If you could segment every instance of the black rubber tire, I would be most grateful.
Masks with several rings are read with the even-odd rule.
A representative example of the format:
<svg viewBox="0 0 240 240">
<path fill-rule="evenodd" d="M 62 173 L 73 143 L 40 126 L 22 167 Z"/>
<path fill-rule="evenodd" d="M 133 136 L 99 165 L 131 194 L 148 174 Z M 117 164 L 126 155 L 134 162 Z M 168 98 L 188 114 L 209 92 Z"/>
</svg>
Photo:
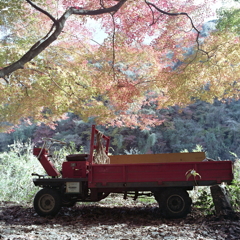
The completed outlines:
<svg viewBox="0 0 240 240">
<path fill-rule="evenodd" d="M 38 215 L 43 216 L 54 216 L 58 213 L 61 208 L 62 204 L 60 193 L 54 189 L 44 188 L 45 189 L 41 189 L 36 195 L 34 199 L 34 208 Z"/>
<path fill-rule="evenodd" d="M 162 216 L 166 218 L 182 218 L 187 216 L 187 214 L 191 212 L 191 207 L 192 201 L 187 191 L 183 189 L 179 188 L 173 188 L 171 189 L 167 189 L 161 192 L 157 193 L 154 194 L 157 201 L 158 202 L 160 211 Z"/>
</svg>

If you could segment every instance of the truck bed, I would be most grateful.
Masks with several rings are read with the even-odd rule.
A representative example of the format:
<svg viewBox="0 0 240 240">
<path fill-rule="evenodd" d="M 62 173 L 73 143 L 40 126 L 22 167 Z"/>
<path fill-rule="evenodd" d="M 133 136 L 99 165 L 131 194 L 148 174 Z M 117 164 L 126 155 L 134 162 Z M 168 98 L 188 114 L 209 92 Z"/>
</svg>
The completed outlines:
<svg viewBox="0 0 240 240">
<path fill-rule="evenodd" d="M 144 188 L 155 187 L 178 187 L 201 186 L 207 186 L 217 184 L 224 182 L 230 184 L 233 178 L 232 167 L 232 161 L 210 161 L 208 162 L 190 162 L 150 163 L 128 164 L 93 164 L 90 168 L 88 179 L 89 181 L 89 188 L 121 188 L 125 189 L 138 188 L 144 191 Z M 190 174 L 189 179 L 187 176 L 192 169 L 199 175 L 194 176 Z"/>
</svg>

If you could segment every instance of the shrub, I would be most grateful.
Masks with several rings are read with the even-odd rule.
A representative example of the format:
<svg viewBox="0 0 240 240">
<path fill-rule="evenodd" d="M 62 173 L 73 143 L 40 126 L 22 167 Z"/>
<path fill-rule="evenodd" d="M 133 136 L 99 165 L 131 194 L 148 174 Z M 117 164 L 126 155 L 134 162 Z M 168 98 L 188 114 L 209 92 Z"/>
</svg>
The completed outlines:
<svg viewBox="0 0 240 240">
<path fill-rule="evenodd" d="M 66 156 L 70 154 L 83 154 L 84 152 L 84 148 L 81 146 L 77 152 L 76 148 L 76 144 L 73 142 L 71 142 L 66 145 L 64 145 L 59 148 L 52 148 L 51 150 L 51 154 L 49 155 L 52 155 L 51 161 L 53 162 L 55 167 L 60 171 L 62 167 L 62 163 L 66 160 Z"/>
<path fill-rule="evenodd" d="M 208 187 L 196 187 L 196 191 L 193 192 L 192 195 L 194 206 L 200 209 L 201 209 L 204 214 L 213 214 L 214 212 L 214 206 L 213 201 L 211 195 L 210 188 Z M 228 185 L 226 186 L 229 193 L 231 204 L 235 211 L 239 211 L 240 209 L 240 159 L 236 159 L 234 165 L 234 181 L 233 179 L 232 185 Z"/>
<path fill-rule="evenodd" d="M 3 201 L 25 202 L 29 202 L 33 197 L 36 191 L 36 188 L 33 183 L 31 173 L 36 172 L 40 174 L 44 174 L 44 171 L 38 160 L 33 156 L 32 151 L 32 145 L 30 141 L 26 143 L 16 142 L 8 147 L 11 149 L 8 152 L 0 153 L 0 200 Z"/>
<path fill-rule="evenodd" d="M 0 201 L 11 201 L 20 203 L 24 203 L 32 201 L 35 194 L 37 190 L 33 183 L 31 173 L 37 173 L 41 175 L 46 174 L 42 166 L 37 159 L 32 153 L 33 148 L 33 144 L 29 141 L 25 143 L 19 141 L 15 141 L 12 145 L 9 146 L 9 151 L 0 153 Z M 52 149 L 52 152 L 54 157 L 51 159 L 60 171 L 62 163 L 65 159 L 66 155 L 76 153 L 75 146 L 75 143 L 70 143 L 69 146 L 63 146 L 60 150 Z M 80 149 L 77 153 L 82 153 L 84 149 L 80 148 Z"/>
<path fill-rule="evenodd" d="M 196 187 L 196 190 L 194 190 L 192 198 L 193 200 L 193 206 L 201 210 L 201 212 L 205 215 L 214 214 L 215 210 L 213 201 L 210 190 L 210 187 Z"/>
<path fill-rule="evenodd" d="M 230 185 L 228 186 L 228 190 L 230 194 L 231 199 L 231 203 L 235 210 L 238 211 L 240 210 L 240 159 L 237 159 L 234 164 L 234 179 L 232 185 Z"/>
</svg>

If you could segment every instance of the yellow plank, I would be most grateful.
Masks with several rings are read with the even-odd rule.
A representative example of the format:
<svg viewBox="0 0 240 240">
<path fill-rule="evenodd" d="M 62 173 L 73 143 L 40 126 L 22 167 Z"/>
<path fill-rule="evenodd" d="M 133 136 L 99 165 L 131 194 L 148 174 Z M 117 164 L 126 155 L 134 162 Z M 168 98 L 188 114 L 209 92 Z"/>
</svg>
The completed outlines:
<svg viewBox="0 0 240 240">
<path fill-rule="evenodd" d="M 110 163 L 113 164 L 126 164 L 147 163 L 160 163 L 181 162 L 199 162 L 204 160 L 205 158 L 205 153 L 203 152 L 196 152 L 192 153 L 173 153 L 153 154 L 132 155 L 117 155 L 109 156 L 110 158 Z"/>
</svg>

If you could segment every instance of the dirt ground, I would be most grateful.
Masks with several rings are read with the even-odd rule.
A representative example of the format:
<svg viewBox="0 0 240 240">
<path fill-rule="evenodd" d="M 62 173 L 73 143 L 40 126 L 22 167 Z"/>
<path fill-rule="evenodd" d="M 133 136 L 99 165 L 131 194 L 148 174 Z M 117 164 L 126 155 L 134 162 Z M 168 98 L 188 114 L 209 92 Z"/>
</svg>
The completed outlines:
<svg viewBox="0 0 240 240">
<path fill-rule="evenodd" d="M 37 215 L 34 210 L 31 204 L 22 205 L 11 202 L 0 202 L 0 239 L 8 240 L 29 239 L 73 240 L 82 239 L 86 240 L 90 239 L 99 240 L 128 240 L 132 239 L 137 240 L 153 239 L 174 240 L 225 240 L 240 239 L 240 220 L 232 221 L 214 216 L 203 216 L 199 210 L 193 209 L 192 213 L 183 219 L 167 220 L 159 216 L 157 204 L 151 204 L 142 202 L 122 200 L 118 202 L 113 201 L 100 203 L 96 203 L 81 205 L 79 204 L 72 208 L 63 208 L 56 217 L 50 217 L 44 218 Z"/>
</svg>

